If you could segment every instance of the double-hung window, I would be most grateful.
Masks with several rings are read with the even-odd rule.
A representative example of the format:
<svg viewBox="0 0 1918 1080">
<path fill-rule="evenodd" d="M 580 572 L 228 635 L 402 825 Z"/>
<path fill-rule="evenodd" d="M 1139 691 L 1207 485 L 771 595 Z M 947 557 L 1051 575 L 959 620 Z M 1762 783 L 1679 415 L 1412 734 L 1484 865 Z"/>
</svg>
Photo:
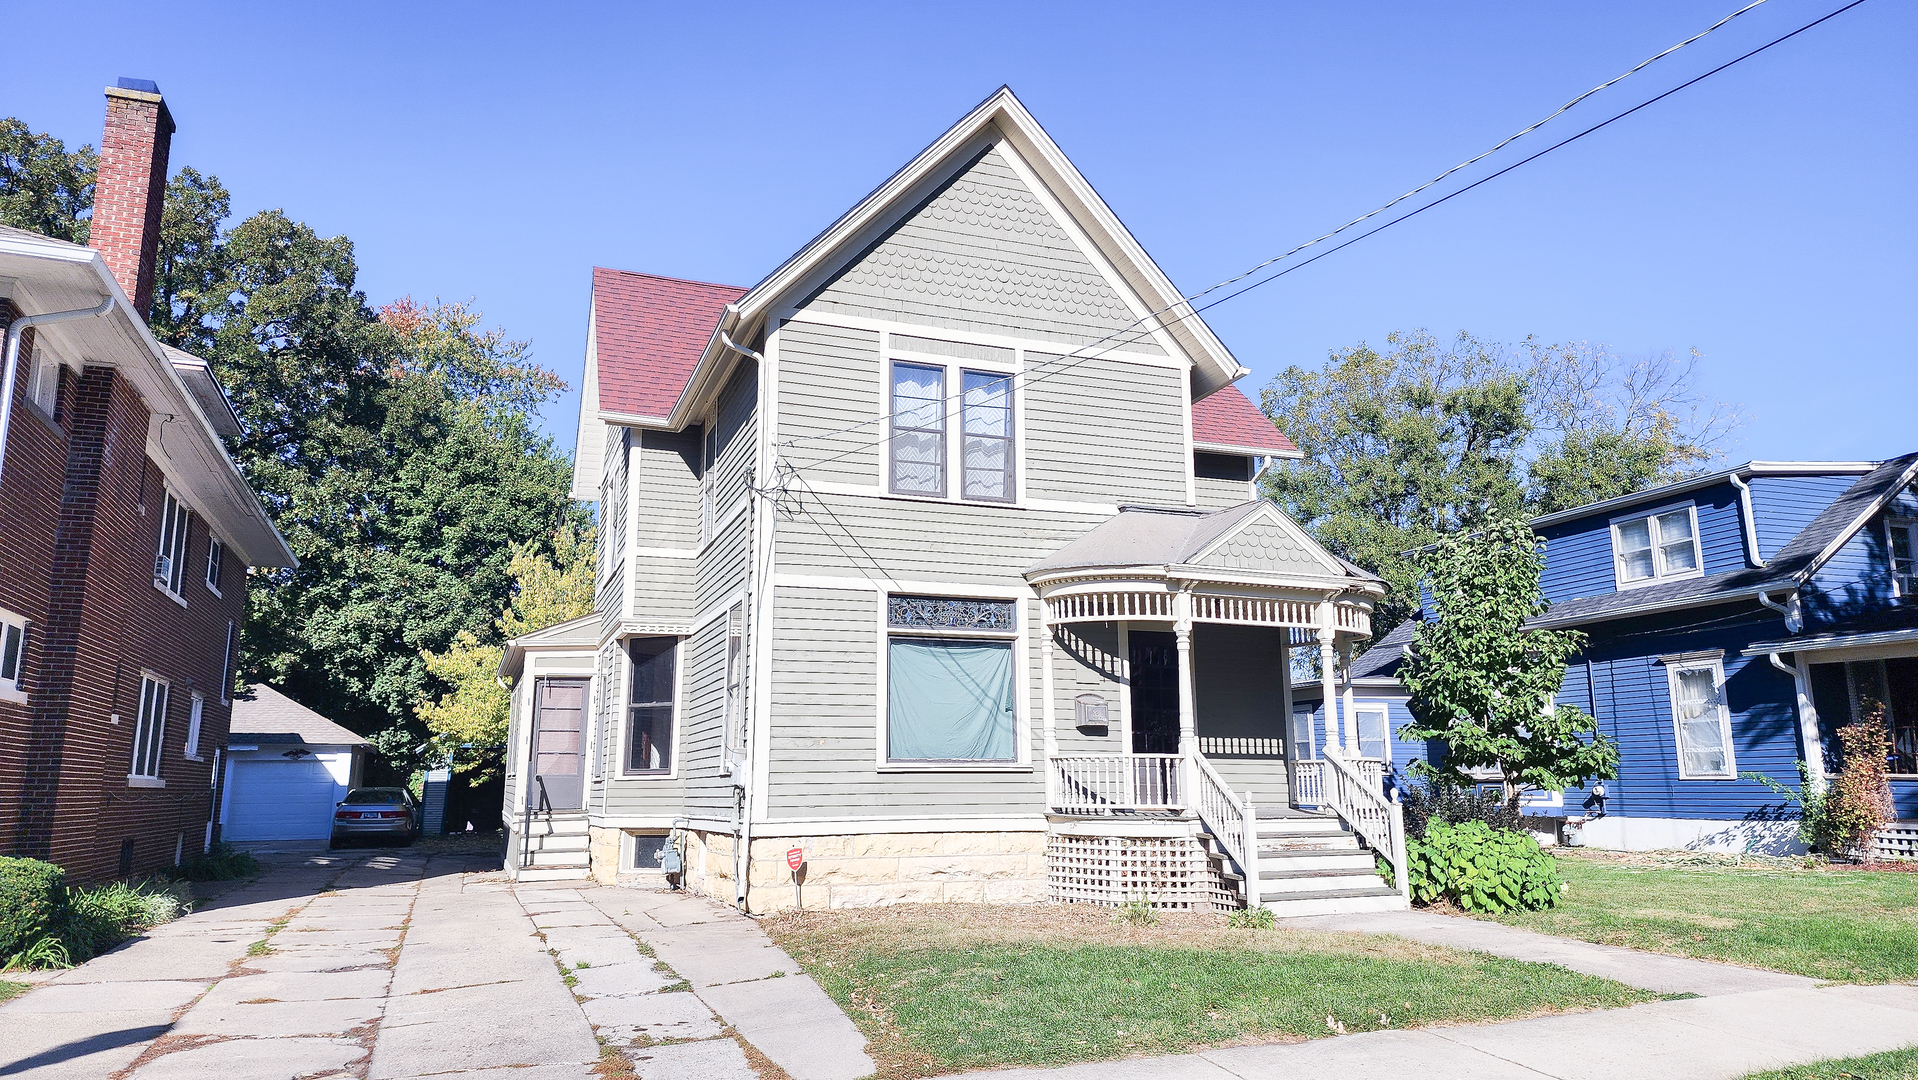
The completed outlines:
<svg viewBox="0 0 1918 1080">
<path fill-rule="evenodd" d="M 992 501 L 1012 501 L 1014 497 L 1012 375 L 964 370 L 962 377 L 964 385 L 962 404 L 962 494 L 964 498 Z"/>
<path fill-rule="evenodd" d="M 205 702 L 204 695 L 194 691 L 190 698 L 190 709 L 187 733 L 183 749 L 183 755 L 186 759 L 196 761 L 202 760 L 199 753 Z"/>
<path fill-rule="evenodd" d="M 675 716 L 677 637 L 632 638 L 627 645 L 629 667 L 626 745 L 622 771 L 628 774 L 667 774 L 672 770 Z"/>
<path fill-rule="evenodd" d="M 744 684 L 743 655 L 744 606 L 736 606 L 728 613 L 724 679 L 725 747 L 728 757 L 735 760 L 743 754 L 744 742 L 743 718 L 744 714 L 743 688 Z"/>
<path fill-rule="evenodd" d="M 943 497 L 946 493 L 946 446 L 945 371 L 942 367 L 895 362 L 891 369 L 890 490 L 895 493 Z"/>
<path fill-rule="evenodd" d="M 1694 507 L 1687 506 L 1642 517 L 1615 521 L 1612 527 L 1617 585 L 1622 589 L 1667 580 L 1697 576 L 1702 573 L 1702 561 L 1698 542 Z"/>
<path fill-rule="evenodd" d="M 24 703 L 26 698 L 23 686 L 27 655 L 28 626 L 26 619 L 0 608 L 0 699 Z"/>
<path fill-rule="evenodd" d="M 156 782 L 160 780 L 160 768 L 170 687 L 167 682 L 149 674 L 142 677 L 138 717 L 135 728 L 129 781 L 137 783 L 141 781 Z"/>
<path fill-rule="evenodd" d="M 1668 665 L 1669 689 L 1673 715 L 1680 779 L 1736 779 L 1730 715 L 1725 696 L 1725 677 L 1720 659 L 1677 662 Z"/>
<path fill-rule="evenodd" d="M 892 595 L 887 598 L 886 681 L 886 763 L 897 765 L 1014 765 L 1018 763 L 1015 601 Z"/>
<path fill-rule="evenodd" d="M 1902 599 L 1918 599 L 1918 562 L 1914 558 L 1918 553 L 1918 520 L 1893 518 L 1887 521 L 1889 554 L 1894 595 Z"/>
<path fill-rule="evenodd" d="M 223 570 L 225 546 L 223 542 L 210 536 L 209 539 L 204 579 L 207 588 L 217 596 L 223 596 L 220 584 Z"/>
<path fill-rule="evenodd" d="M 183 602 L 183 587 L 186 570 L 186 559 L 190 514 L 186 507 L 170 490 L 165 494 L 161 516 L 159 542 L 154 565 L 154 584 Z"/>
</svg>

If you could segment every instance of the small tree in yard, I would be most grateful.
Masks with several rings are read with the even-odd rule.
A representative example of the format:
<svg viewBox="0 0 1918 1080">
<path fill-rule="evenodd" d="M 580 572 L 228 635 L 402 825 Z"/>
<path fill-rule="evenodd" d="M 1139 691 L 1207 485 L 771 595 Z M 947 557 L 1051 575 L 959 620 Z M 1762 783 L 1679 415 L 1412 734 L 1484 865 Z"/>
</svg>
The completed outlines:
<svg viewBox="0 0 1918 1080">
<path fill-rule="evenodd" d="M 1838 729 L 1843 764 L 1834 778 L 1824 804 L 1825 850 L 1836 857 L 1852 852 L 1869 859 L 1872 835 L 1894 815 L 1888 780 L 1889 739 L 1884 703 L 1868 699 L 1861 703 L 1858 719 Z"/>
<path fill-rule="evenodd" d="M 1522 518 L 1497 513 L 1476 533 L 1443 539 L 1419 559 L 1437 612 L 1418 627 L 1400 678 L 1411 694 L 1408 704 L 1415 720 L 1397 733 L 1402 739 L 1441 739 L 1447 746 L 1446 766 L 1461 780 L 1470 781 L 1470 770 L 1492 768 L 1502 776 L 1509 805 L 1526 789 L 1553 791 L 1617 775 L 1617 745 L 1598 731 L 1595 718 L 1576 708 L 1551 702 L 1563 681 L 1568 659 L 1582 647 L 1584 637 L 1576 632 L 1526 629 L 1525 622 L 1549 608 L 1539 585 L 1544 546 Z"/>
</svg>

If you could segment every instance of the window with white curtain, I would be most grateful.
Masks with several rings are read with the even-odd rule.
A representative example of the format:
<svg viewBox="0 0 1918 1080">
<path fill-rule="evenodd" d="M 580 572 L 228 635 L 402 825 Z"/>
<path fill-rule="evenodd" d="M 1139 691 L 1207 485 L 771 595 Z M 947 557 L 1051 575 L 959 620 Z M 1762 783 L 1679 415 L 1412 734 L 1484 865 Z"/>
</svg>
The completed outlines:
<svg viewBox="0 0 1918 1080">
<path fill-rule="evenodd" d="M 988 372 L 963 371 L 964 390 L 962 402 L 962 498 L 992 501 L 1010 501 L 1014 500 L 1012 375 Z"/>
<path fill-rule="evenodd" d="M 1725 679 L 1721 660 L 1714 660 L 1671 664 L 1668 668 L 1669 690 L 1673 713 L 1678 764 L 1681 779 L 1736 779 L 1736 773 L 1730 717 L 1725 695 Z"/>
<path fill-rule="evenodd" d="M 1615 521 L 1612 526 L 1616 581 L 1619 588 L 1650 584 L 1659 581 L 1697 576 L 1702 573 L 1702 561 L 1697 535 L 1695 508 L 1686 507 L 1633 519 Z"/>
<path fill-rule="evenodd" d="M 944 497 L 946 493 L 946 468 L 945 371 L 942 367 L 895 362 L 891 369 L 890 490 L 895 493 Z"/>
</svg>

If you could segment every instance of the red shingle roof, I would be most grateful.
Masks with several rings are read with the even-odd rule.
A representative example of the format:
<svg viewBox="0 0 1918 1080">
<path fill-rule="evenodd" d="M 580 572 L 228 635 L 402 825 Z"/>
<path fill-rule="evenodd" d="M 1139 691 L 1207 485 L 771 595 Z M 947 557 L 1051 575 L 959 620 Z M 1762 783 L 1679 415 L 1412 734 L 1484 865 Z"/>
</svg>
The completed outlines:
<svg viewBox="0 0 1918 1080">
<path fill-rule="evenodd" d="M 687 383 L 726 305 L 746 294 L 747 288 L 690 281 L 596 267 L 592 275 L 599 406 L 604 411 L 658 418 L 667 416 Z"/>
<path fill-rule="evenodd" d="M 1296 452 L 1296 448 L 1250 400 L 1234 386 L 1229 385 L 1193 404 L 1194 442 L 1201 446 L 1216 446 L 1275 454 Z"/>
</svg>

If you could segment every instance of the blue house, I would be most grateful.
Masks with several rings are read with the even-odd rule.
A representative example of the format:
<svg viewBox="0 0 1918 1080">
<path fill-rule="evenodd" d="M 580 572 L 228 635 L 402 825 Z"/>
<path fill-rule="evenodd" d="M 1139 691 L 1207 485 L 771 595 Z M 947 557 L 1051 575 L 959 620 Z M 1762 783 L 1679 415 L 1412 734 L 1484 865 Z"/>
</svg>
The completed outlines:
<svg viewBox="0 0 1918 1080">
<path fill-rule="evenodd" d="M 1918 510 L 1918 452 L 1883 462 L 1758 462 L 1533 519 L 1546 548 L 1542 587 L 1552 606 L 1533 625 L 1581 630 L 1588 645 L 1569 667 L 1558 701 L 1589 711 L 1620 748 L 1619 776 L 1601 787 L 1532 798 L 1530 813 L 1567 819 L 1584 845 L 1633 850 L 1681 848 L 1781 853 L 1802 850 L 1780 797 L 1740 773 L 1759 773 L 1796 785 L 1798 761 L 1805 760 L 1816 785 L 1835 764 L 1836 730 L 1857 716 L 1866 700 L 1884 703 L 1891 742 L 1896 822 L 1880 834 L 1880 853 L 1918 855 Z M 1399 626 L 1348 667 L 1363 757 L 1386 757 L 1396 769 L 1443 751 L 1392 734 L 1411 720 L 1397 674 L 1417 621 Z M 1293 746 L 1306 754 L 1320 729 L 1319 701 L 1302 685 L 1294 696 Z"/>
</svg>

